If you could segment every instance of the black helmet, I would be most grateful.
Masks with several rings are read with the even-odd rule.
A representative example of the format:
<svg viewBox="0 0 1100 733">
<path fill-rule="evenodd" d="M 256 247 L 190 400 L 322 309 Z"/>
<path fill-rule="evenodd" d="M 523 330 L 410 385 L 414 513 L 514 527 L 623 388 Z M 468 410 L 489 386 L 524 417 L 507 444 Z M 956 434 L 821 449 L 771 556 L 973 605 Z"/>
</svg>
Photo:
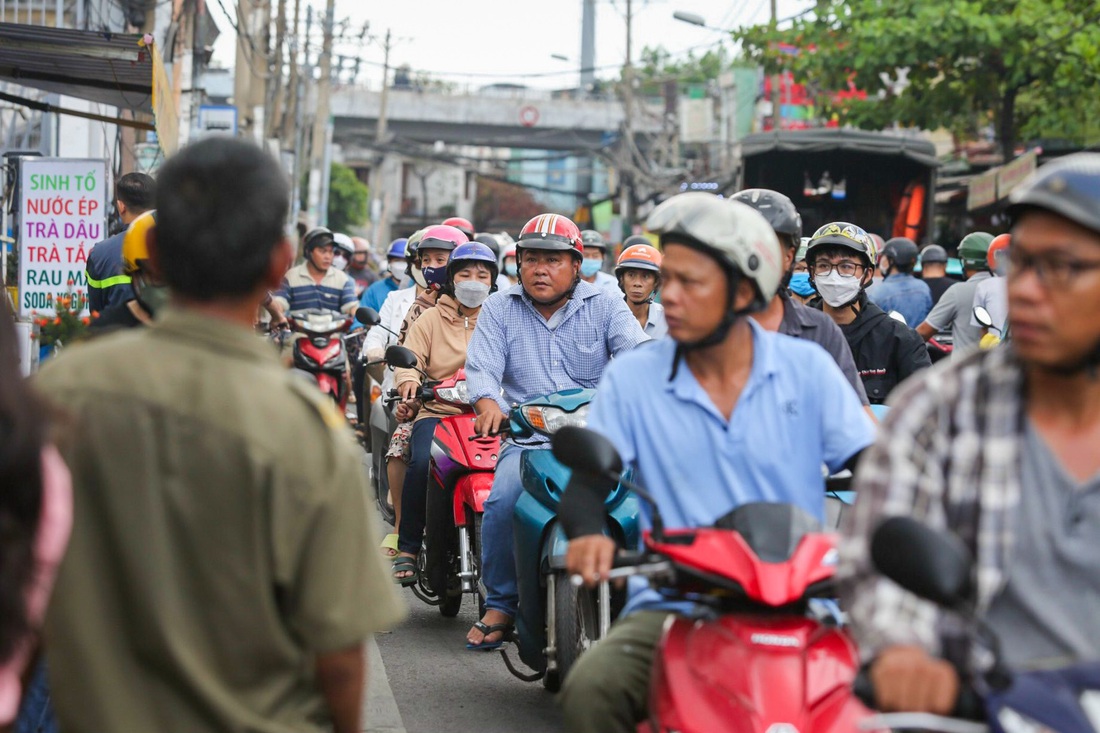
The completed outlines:
<svg viewBox="0 0 1100 733">
<path fill-rule="evenodd" d="M 643 235 L 632 235 L 622 242 L 622 246 L 623 250 L 631 246 L 638 245 L 646 245 L 653 246 L 653 243 L 650 239 Z"/>
<path fill-rule="evenodd" d="M 1014 220 L 1027 208 L 1038 208 L 1050 211 L 1094 232 L 1100 232 L 1100 153 L 1076 153 L 1055 160 L 1043 166 L 1011 194 L 1008 212 Z"/>
<path fill-rule="evenodd" d="M 316 247 L 330 245 L 335 243 L 334 235 L 328 228 L 322 227 L 316 227 L 306 233 L 303 239 L 303 253 L 308 257 Z"/>
<path fill-rule="evenodd" d="M 886 256 L 894 266 L 906 271 L 911 270 L 916 263 L 918 256 L 918 246 L 911 240 L 904 237 L 896 237 L 887 241 L 881 255 Z"/>
<path fill-rule="evenodd" d="M 930 244 L 920 251 L 920 261 L 922 265 L 927 264 L 939 263 L 946 264 L 948 261 L 948 256 L 946 250 L 941 246 L 937 244 Z"/>
<path fill-rule="evenodd" d="M 500 248 L 499 241 L 496 235 L 488 232 L 476 233 L 476 235 L 472 241 L 478 242 L 488 247 L 494 255 L 499 258 L 500 254 Z"/>
<path fill-rule="evenodd" d="M 802 219 L 792 201 L 782 193 L 767 189 L 756 188 L 744 190 L 733 195 L 730 199 L 748 205 L 761 213 L 777 234 L 786 236 L 779 238 L 788 247 L 798 247 L 802 236 Z"/>
<path fill-rule="evenodd" d="M 581 236 L 583 245 L 586 249 L 590 248 L 598 250 L 606 253 L 607 245 L 601 234 L 595 230 L 587 229 L 581 231 Z"/>
</svg>

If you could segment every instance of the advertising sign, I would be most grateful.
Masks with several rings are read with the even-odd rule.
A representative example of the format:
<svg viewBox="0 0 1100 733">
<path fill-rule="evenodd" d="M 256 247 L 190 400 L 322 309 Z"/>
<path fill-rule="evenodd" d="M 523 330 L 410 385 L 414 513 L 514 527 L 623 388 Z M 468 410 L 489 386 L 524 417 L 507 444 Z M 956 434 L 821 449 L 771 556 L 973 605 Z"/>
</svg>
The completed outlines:
<svg viewBox="0 0 1100 733">
<path fill-rule="evenodd" d="M 19 254 L 18 313 L 22 317 L 35 312 L 39 315 L 54 315 L 57 298 L 72 296 L 87 314 L 86 260 L 92 246 L 106 237 L 106 162 L 101 160 L 32 158 L 21 161 L 19 230 L 16 237 Z"/>
<path fill-rule="evenodd" d="M 979 176 L 974 177 L 969 183 L 967 208 L 971 211 L 994 203 L 997 199 L 997 170 L 992 170 Z"/>
</svg>

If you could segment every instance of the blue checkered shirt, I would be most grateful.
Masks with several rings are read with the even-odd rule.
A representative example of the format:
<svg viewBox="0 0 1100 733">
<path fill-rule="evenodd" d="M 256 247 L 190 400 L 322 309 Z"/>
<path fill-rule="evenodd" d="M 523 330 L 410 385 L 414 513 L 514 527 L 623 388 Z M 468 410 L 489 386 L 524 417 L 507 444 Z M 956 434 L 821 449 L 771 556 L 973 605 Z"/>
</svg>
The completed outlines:
<svg viewBox="0 0 1100 733">
<path fill-rule="evenodd" d="M 483 398 L 494 398 L 507 415 L 512 406 L 542 395 L 568 388 L 595 388 L 611 358 L 649 339 L 622 299 L 583 281 L 578 284 L 571 299 L 547 321 L 539 314 L 519 284 L 491 296 L 483 305 L 467 351 L 466 374 L 471 405 Z M 532 442 L 545 442 L 545 437 Z"/>
</svg>

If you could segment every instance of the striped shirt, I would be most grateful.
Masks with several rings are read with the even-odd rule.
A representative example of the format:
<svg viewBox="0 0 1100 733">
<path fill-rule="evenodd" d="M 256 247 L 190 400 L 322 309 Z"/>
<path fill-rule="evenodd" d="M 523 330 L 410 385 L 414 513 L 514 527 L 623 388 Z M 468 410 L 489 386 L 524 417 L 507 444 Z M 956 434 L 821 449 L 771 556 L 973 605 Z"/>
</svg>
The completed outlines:
<svg viewBox="0 0 1100 733">
<path fill-rule="evenodd" d="M 309 272 L 305 262 L 288 270 L 278 291 L 273 294 L 274 302 L 280 306 L 284 312 L 312 309 L 322 309 L 352 313 L 358 305 L 354 282 L 345 272 L 330 267 L 318 285 Z"/>
<path fill-rule="evenodd" d="M 1008 345 L 989 351 L 975 352 L 923 371 L 900 386 L 890 398 L 891 410 L 883 421 L 877 441 L 861 458 L 854 485 L 858 498 L 852 511 L 846 515 L 838 576 L 842 601 L 862 653 L 869 659 L 886 646 L 912 643 L 961 665 L 968 663 L 969 650 L 966 634 L 955 618 L 877 574 L 870 564 L 869 537 L 884 516 L 909 515 L 938 530 L 951 531 L 967 545 L 976 560 L 977 612 L 981 618 L 1004 586 L 1015 543 L 1013 515 L 1020 501 L 1020 458 L 1024 426 L 1023 369 Z"/>
<path fill-rule="evenodd" d="M 507 415 L 513 404 L 520 404 L 532 398 L 568 388 L 595 388 L 612 356 L 634 347 L 648 338 L 622 298 L 583 281 L 577 285 L 572 297 L 548 320 L 538 313 L 520 284 L 490 296 L 483 305 L 467 353 L 466 372 L 470 403 L 486 398 L 494 398 Z M 546 442 L 541 436 L 533 442 Z"/>
</svg>

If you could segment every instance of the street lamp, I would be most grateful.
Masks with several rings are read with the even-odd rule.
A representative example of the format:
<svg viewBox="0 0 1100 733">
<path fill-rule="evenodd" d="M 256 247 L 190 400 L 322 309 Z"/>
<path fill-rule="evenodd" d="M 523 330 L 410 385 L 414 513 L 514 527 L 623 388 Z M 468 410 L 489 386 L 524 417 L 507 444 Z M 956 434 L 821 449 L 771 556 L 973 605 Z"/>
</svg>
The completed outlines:
<svg viewBox="0 0 1100 733">
<path fill-rule="evenodd" d="M 557 60 L 565 62 L 569 62 L 571 59 L 567 56 L 560 54 L 555 53 L 550 55 L 551 58 Z"/>
<path fill-rule="evenodd" d="M 674 19 L 693 25 L 706 28 L 708 27 L 703 17 L 699 14 L 683 11 L 675 11 L 673 14 Z"/>
</svg>

